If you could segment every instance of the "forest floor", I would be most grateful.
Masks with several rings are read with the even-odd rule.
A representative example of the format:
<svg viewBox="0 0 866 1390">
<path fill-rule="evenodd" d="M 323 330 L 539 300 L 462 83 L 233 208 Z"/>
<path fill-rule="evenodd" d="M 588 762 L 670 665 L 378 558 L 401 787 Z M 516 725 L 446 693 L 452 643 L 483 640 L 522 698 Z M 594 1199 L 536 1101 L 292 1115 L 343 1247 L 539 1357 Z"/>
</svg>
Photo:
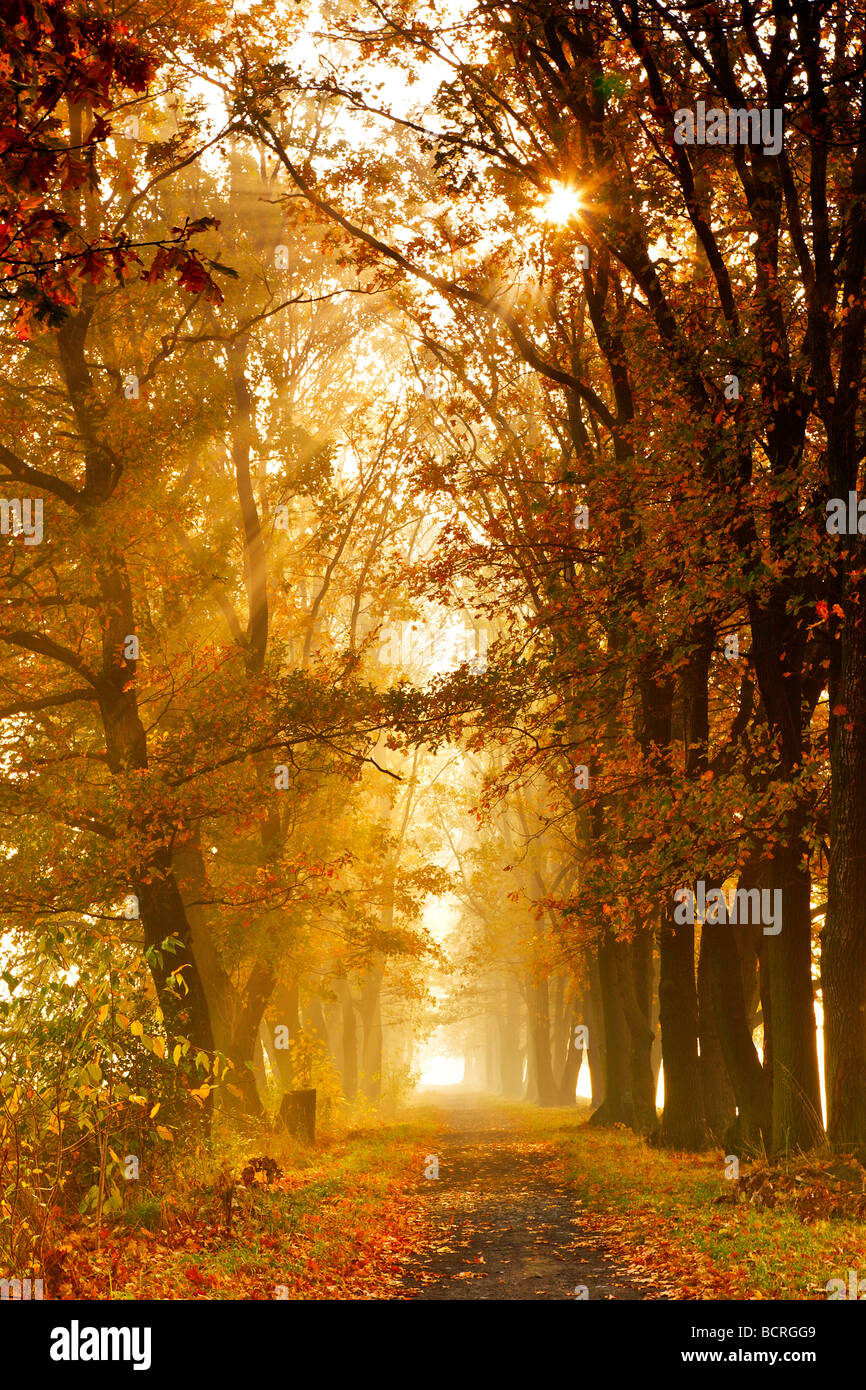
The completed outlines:
<svg viewBox="0 0 866 1390">
<path fill-rule="evenodd" d="M 190 1160 L 138 1187 L 121 1218 L 105 1222 L 97 1233 L 92 1218 L 67 1218 L 45 1260 L 46 1297 L 54 1299 L 141 1300 L 362 1300 L 401 1297 L 404 1261 L 427 1240 L 428 1224 L 417 1189 L 424 1158 L 436 1132 L 436 1122 L 419 1110 L 408 1122 L 379 1123 L 338 1135 L 323 1134 L 311 1151 L 279 1135 L 261 1136 L 232 1162 L 224 1152 L 222 1167 L 231 1171 L 236 1181 L 228 1196 L 214 1179 L 215 1155 Z"/>
<path fill-rule="evenodd" d="M 122 1215 L 96 1231 L 92 1217 L 64 1217 L 43 1260 L 47 1297 L 55 1299 L 362 1300 L 686 1300 L 827 1299 L 827 1281 L 866 1271 L 866 1172 L 853 1160 L 813 1155 L 782 1169 L 763 1162 L 744 1164 L 738 1182 L 727 1179 L 725 1154 L 678 1155 L 655 1150 L 622 1125 L 600 1130 L 587 1125 L 588 1107 L 544 1109 L 450 1090 L 424 1093 L 397 1118 L 339 1134 L 324 1134 L 313 1151 L 273 1134 L 264 1146 L 235 1152 L 233 1197 L 227 1205 L 214 1176 L 214 1154 L 192 1171 L 166 1172 L 148 1188 L 136 1183 Z"/>
</svg>

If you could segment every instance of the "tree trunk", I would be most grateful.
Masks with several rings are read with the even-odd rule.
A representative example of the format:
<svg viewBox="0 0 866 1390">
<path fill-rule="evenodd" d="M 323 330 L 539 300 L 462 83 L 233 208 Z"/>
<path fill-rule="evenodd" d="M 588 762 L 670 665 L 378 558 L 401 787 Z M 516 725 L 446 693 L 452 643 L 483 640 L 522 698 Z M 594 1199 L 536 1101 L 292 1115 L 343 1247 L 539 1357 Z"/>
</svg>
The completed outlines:
<svg viewBox="0 0 866 1390">
<path fill-rule="evenodd" d="M 275 1084 L 282 1086 L 282 1075 L 270 1025 L 264 1017 L 259 1026 L 259 1049 L 257 1053 L 257 1068 L 259 1056 L 261 1056 L 261 1072 L 256 1071 L 256 1078 L 260 1088 L 259 1094 L 263 1108 L 272 1096 L 272 1089 Z"/>
<path fill-rule="evenodd" d="M 177 834 L 173 850 L 172 866 L 189 926 L 192 949 L 208 1004 L 215 1047 L 228 1056 L 230 1048 L 235 1018 L 240 1006 L 232 979 L 221 965 L 215 948 L 207 904 L 208 892 L 206 868 L 200 845 L 198 827 L 186 834 Z"/>
<path fill-rule="evenodd" d="M 860 583 L 853 596 L 858 601 L 845 604 L 847 618 L 841 629 L 838 678 L 831 687 L 830 709 L 842 707 L 844 714 L 830 716 L 831 754 L 830 859 L 826 921 L 822 935 L 822 972 L 828 1136 L 834 1148 L 866 1154 L 866 794 L 866 620 L 866 585 Z"/>
<path fill-rule="evenodd" d="M 630 1038 L 630 1096 L 633 1115 L 633 1127 L 641 1133 L 654 1133 L 658 1127 L 652 1067 L 652 1050 L 653 1036 L 649 1023 L 652 970 L 652 939 L 648 931 L 639 931 L 631 942 L 616 942 L 613 957 L 616 966 L 618 987 Z"/>
<path fill-rule="evenodd" d="M 773 864 L 773 884 L 782 890 L 783 915 L 781 932 L 768 938 L 771 1010 L 773 1033 L 773 1153 L 787 1153 L 793 1150 L 808 1150 L 823 1139 L 815 1018 L 811 968 L 811 881 L 805 849 L 790 841 L 776 848 Z"/>
<path fill-rule="evenodd" d="M 526 1002 L 526 1043 L 525 1050 L 526 1058 L 524 1092 L 524 1101 L 535 1103 L 539 1097 L 537 1077 L 537 1057 L 534 1039 L 534 1008 L 531 984 L 528 983 L 522 991 Z"/>
<path fill-rule="evenodd" d="M 317 1093 L 312 1087 L 286 1093 L 281 1104 L 281 1116 L 289 1132 L 293 1137 L 310 1146 L 315 1144 L 316 1111 Z"/>
<path fill-rule="evenodd" d="M 229 1052 L 243 1096 L 243 1107 L 246 1114 L 257 1115 L 262 1114 L 262 1107 L 253 1071 L 253 1062 L 261 1021 L 275 984 L 274 974 L 270 967 L 261 962 L 256 962 L 247 983 L 243 1008 L 236 1020 Z"/>
<path fill-rule="evenodd" d="M 142 849 L 130 885 L 138 900 L 145 949 L 169 1035 L 186 1035 L 196 1048 L 212 1053 L 214 1042 L 208 1004 L 192 946 L 190 926 L 172 866 L 170 845 L 177 827 L 166 823 L 161 808 L 135 803 L 126 826 Z M 96 580 L 99 596 L 93 623 L 101 634 L 101 659 L 97 691 L 109 772 L 120 777 L 148 768 L 147 736 L 140 717 L 136 687 L 137 659 L 126 654 L 128 639 L 137 636 L 133 595 L 124 550 L 108 529 L 97 567 Z M 94 521 L 115 490 L 122 467 L 109 441 L 102 437 L 100 414 L 95 413 L 87 341 L 94 306 L 87 290 L 77 311 L 67 314 L 57 333 L 58 356 L 84 453 L 84 493 Z M 76 218 L 93 206 L 92 198 L 73 190 L 70 194 Z M 175 991 L 169 978 L 175 970 L 182 973 L 185 993 Z M 81 121 L 82 103 L 70 103 L 70 121 Z M 163 951 L 163 942 L 171 936 L 178 945 Z"/>
<path fill-rule="evenodd" d="M 650 1024 L 653 1034 L 653 1041 L 651 1053 L 651 1063 L 653 1079 L 653 1097 L 658 1110 L 657 1099 L 662 1057 L 661 1032 L 659 1014 L 659 998 L 658 993 L 660 976 L 659 951 L 654 948 L 653 953 L 651 980 L 651 997 Z"/>
<path fill-rule="evenodd" d="M 702 1150 L 708 1142 L 701 1097 L 698 1043 L 698 1021 L 694 925 L 675 923 L 673 899 L 662 904 L 659 943 L 660 966 L 659 987 L 659 1014 L 664 1074 L 664 1105 L 660 1134 L 662 1144 L 678 1149 Z M 648 656 L 639 674 L 643 728 L 641 738 L 646 766 L 662 783 L 669 782 L 671 774 L 673 684 L 658 653 Z M 706 675 L 709 659 L 709 638 L 703 633 L 684 676 L 686 767 L 691 771 L 700 757 L 706 720 Z"/>
<path fill-rule="evenodd" d="M 255 1044 L 252 1065 L 252 1073 L 259 1103 L 259 1113 L 264 1113 L 264 1101 L 268 1091 L 268 1080 L 265 1062 L 265 1049 L 260 1028 Z"/>
<path fill-rule="evenodd" d="M 598 973 L 604 1030 L 604 1097 L 602 1103 L 591 1115 L 590 1122 L 596 1124 L 632 1123 L 634 1118 L 631 1096 L 631 1070 L 630 1061 L 631 1039 L 625 1018 L 618 984 L 615 957 L 617 944 L 606 930 L 598 951 Z"/>
<path fill-rule="evenodd" d="M 606 1050 L 604 1013 L 597 952 L 591 956 L 589 966 L 589 984 L 583 995 L 584 1020 L 589 1032 L 587 1056 L 590 1078 L 591 1097 L 590 1102 L 593 1112 L 603 1104 L 605 1094 Z"/>
<path fill-rule="evenodd" d="M 134 888 L 138 899 L 148 960 L 165 1017 L 168 1036 L 182 1035 L 188 1038 L 195 1048 L 212 1053 L 214 1044 L 209 1011 L 201 978 L 192 951 L 190 930 L 179 889 L 170 865 L 170 849 L 165 849 L 151 854 L 147 877 L 135 877 Z M 171 977 L 176 971 L 184 981 L 185 991 L 173 989 Z M 176 945 L 162 949 L 166 938 L 173 938 Z"/>
<path fill-rule="evenodd" d="M 582 1017 L 584 1010 L 580 992 L 575 991 L 569 1015 L 568 1047 L 560 1078 L 558 1089 L 560 1105 L 576 1105 L 576 1086 L 585 1053 L 585 1047 L 576 1045 L 575 1028 L 584 1021 Z"/>
<path fill-rule="evenodd" d="M 555 1076 L 560 1076 L 570 1050 L 569 1023 L 570 1018 L 569 999 L 566 975 L 560 971 L 554 978 L 551 1039 L 552 1057 L 552 1069 Z"/>
<path fill-rule="evenodd" d="M 507 1097 L 517 1097 L 521 1095 L 523 1084 L 523 1054 L 520 1046 L 521 1012 L 521 998 L 510 976 L 506 976 L 503 991 L 503 1008 L 497 1011 L 496 1020 L 499 1060 L 499 1070 L 502 1094 Z"/>
<path fill-rule="evenodd" d="M 769 1153 L 772 1138 L 771 1117 L 771 1098 L 768 1073 L 764 1071 L 752 1038 L 742 987 L 742 972 L 733 928 L 724 923 L 706 923 L 702 929 L 701 958 L 710 1005 L 714 1012 L 720 1046 L 732 1087 L 738 1113 L 732 1129 L 723 1139 L 738 1154 L 759 1151 L 763 1145 Z"/>
<path fill-rule="evenodd" d="M 548 981 L 545 977 L 533 982 L 530 987 L 530 1018 L 532 1037 L 531 1044 L 535 1060 L 535 1073 L 537 1089 L 537 1103 L 543 1106 L 555 1105 L 557 1101 L 557 1090 L 551 1064 L 550 1043 L 550 1023 Z"/>
<path fill-rule="evenodd" d="M 730 1079 L 720 1036 L 721 1022 L 718 1016 L 718 995 L 714 993 L 711 982 L 710 943 L 711 934 L 720 928 L 706 923 L 701 932 L 698 971 L 698 991 L 701 1092 L 705 1119 L 710 1136 L 720 1147 L 725 1141 L 725 1136 L 736 1117 L 736 1099 Z M 720 929 L 730 934 L 730 928 L 726 925 Z"/>
<path fill-rule="evenodd" d="M 384 964 L 380 961 L 369 968 L 365 975 L 361 993 L 360 1011 L 363 1033 L 362 1072 L 362 1085 L 364 1092 L 371 1101 L 378 1102 L 381 1096 L 382 1066 L 381 986 L 384 973 Z"/>
<path fill-rule="evenodd" d="M 773 1152 L 807 1150 L 823 1137 L 818 1072 L 811 964 L 811 884 L 808 851 L 796 813 L 789 812 L 773 854 L 773 887 L 782 889 L 782 930 L 767 937 L 766 960 L 769 970 L 769 997 L 772 1026 L 773 1103 Z M 777 590 L 762 606 L 754 595 L 749 600 L 753 661 L 770 727 L 779 747 L 780 776 L 793 781 L 802 769 L 804 713 L 808 708 L 802 677 L 802 654 L 805 642 L 800 623 L 788 610 L 788 596 Z"/>
<path fill-rule="evenodd" d="M 336 985 L 342 1011 L 342 1063 L 341 1070 L 343 1094 L 347 1101 L 353 1100 L 357 1093 L 358 1085 L 358 1053 L 356 1008 L 349 983 L 343 976 L 336 981 Z"/>
<path fill-rule="evenodd" d="M 160 825 L 160 815 L 146 806 L 136 806 L 129 825 L 145 847 L 141 861 L 133 875 L 133 887 L 138 903 L 147 957 L 169 1033 L 186 1036 L 197 1049 L 213 1052 L 214 1040 L 206 994 L 193 950 L 191 929 L 172 864 L 171 837 Z M 131 598 L 124 576 L 113 571 L 100 576 L 109 611 L 103 630 L 104 664 L 110 668 L 112 684 L 124 687 L 111 696 L 103 695 L 100 699 L 110 770 L 116 773 L 147 769 L 145 737 L 130 679 L 129 663 L 122 656 L 124 633 L 134 633 L 131 612 Z M 181 973 L 185 992 L 175 991 L 169 979 L 175 971 Z M 167 937 L 178 943 L 162 949 Z M 117 652 L 112 645 L 116 633 Z"/>
<path fill-rule="evenodd" d="M 283 1028 L 287 1030 L 287 1036 L 281 1033 L 279 1038 L 288 1040 L 289 1047 L 277 1047 L 275 1038 L 274 1052 L 278 1066 L 280 1080 L 284 1093 L 294 1088 L 296 1080 L 293 1068 L 290 1047 L 296 1040 L 301 1030 L 299 1003 L 299 987 L 296 981 L 290 987 L 283 983 L 278 984 L 272 996 L 273 1022 L 274 1029 Z"/>
<path fill-rule="evenodd" d="M 316 1039 L 323 1044 L 329 1055 L 333 1055 L 333 1051 L 321 1000 L 317 994 L 308 994 L 304 1002 L 302 1011 L 304 1030 L 307 1034 Z"/>
<path fill-rule="evenodd" d="M 485 1089 L 492 1094 L 501 1093 L 501 1082 L 498 1070 L 498 1054 L 496 1044 L 496 1030 L 494 1020 L 488 1011 L 484 1017 L 485 1081 Z"/>
<path fill-rule="evenodd" d="M 695 974 L 695 934 L 693 925 L 673 923 L 673 902 L 663 916 L 660 933 L 660 963 L 659 1006 L 664 1074 L 664 1101 L 660 1137 L 664 1146 L 679 1150 L 698 1151 L 707 1148 L 708 1138 L 702 1107 L 698 1049 L 698 1013 Z"/>
</svg>

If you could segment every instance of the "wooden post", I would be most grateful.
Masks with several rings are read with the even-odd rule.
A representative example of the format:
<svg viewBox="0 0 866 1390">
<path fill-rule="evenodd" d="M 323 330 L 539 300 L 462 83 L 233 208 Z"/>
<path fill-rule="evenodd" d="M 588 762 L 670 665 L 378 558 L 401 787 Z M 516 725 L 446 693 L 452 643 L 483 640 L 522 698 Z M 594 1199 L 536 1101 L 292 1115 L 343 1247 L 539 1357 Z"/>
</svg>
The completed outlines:
<svg viewBox="0 0 866 1390">
<path fill-rule="evenodd" d="M 316 1089 L 303 1089 L 289 1092 L 283 1096 L 280 1113 L 290 1135 L 310 1145 L 315 1145 L 316 1101 Z"/>
</svg>

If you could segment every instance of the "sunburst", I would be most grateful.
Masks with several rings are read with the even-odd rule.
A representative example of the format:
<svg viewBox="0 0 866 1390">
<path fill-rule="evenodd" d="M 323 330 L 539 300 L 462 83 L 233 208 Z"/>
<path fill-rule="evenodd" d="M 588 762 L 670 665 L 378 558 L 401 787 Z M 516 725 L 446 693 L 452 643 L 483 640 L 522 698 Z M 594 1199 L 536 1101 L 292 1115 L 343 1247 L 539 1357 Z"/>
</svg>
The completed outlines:
<svg viewBox="0 0 866 1390">
<path fill-rule="evenodd" d="M 553 183 L 551 187 L 551 191 L 546 201 L 536 210 L 536 215 L 539 220 L 560 225 L 564 225 L 577 215 L 582 205 L 579 191 L 573 187 L 560 183 Z"/>
</svg>

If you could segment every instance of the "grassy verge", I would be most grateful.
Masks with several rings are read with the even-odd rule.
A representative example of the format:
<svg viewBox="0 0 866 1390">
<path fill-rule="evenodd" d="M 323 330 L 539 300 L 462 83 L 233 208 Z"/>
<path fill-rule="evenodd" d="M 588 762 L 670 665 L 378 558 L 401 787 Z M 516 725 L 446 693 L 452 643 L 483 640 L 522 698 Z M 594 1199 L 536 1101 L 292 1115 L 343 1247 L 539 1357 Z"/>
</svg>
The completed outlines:
<svg viewBox="0 0 866 1390">
<path fill-rule="evenodd" d="M 575 1189 L 581 1230 L 594 1236 L 634 1282 L 651 1284 L 656 1296 L 691 1299 L 780 1300 L 827 1299 L 826 1282 L 855 1268 L 866 1278 L 866 1222 L 858 1219 L 807 1218 L 782 1203 L 771 1209 L 744 1200 L 732 1202 L 732 1183 L 725 1179 L 725 1156 L 720 1152 L 699 1156 L 671 1154 L 655 1150 L 625 1128 L 598 1130 L 586 1125 L 586 1111 L 540 1110 L 519 1106 L 524 1125 L 551 1144 Z"/>
<path fill-rule="evenodd" d="M 436 1123 L 430 1114 L 415 1111 L 411 1122 L 378 1125 L 331 1141 L 310 1154 L 288 1149 L 278 1156 L 281 1172 L 270 1184 L 236 1185 L 230 1231 L 226 1228 L 225 1207 L 213 1184 L 192 1184 L 170 1203 L 144 1200 L 127 1213 L 126 1222 L 101 1231 L 98 1244 L 93 1233 L 70 1231 L 64 1243 L 63 1277 L 53 1298 L 258 1300 L 263 1299 L 365 1299 L 397 1296 L 403 1262 L 424 1242 L 425 1218 L 416 1194 Z M 153 1220 L 154 1209 L 168 1214 Z"/>
</svg>

